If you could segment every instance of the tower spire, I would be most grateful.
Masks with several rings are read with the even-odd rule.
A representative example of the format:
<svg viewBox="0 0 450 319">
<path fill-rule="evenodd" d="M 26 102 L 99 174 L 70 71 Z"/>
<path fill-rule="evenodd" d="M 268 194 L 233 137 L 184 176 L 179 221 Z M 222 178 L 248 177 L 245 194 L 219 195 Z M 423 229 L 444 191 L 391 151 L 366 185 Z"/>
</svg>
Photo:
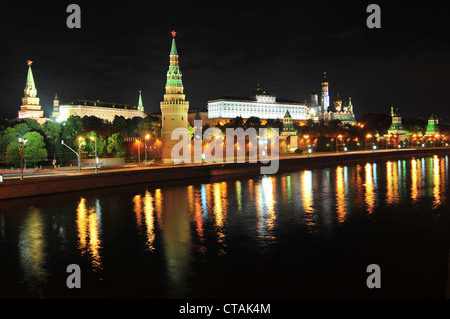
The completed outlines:
<svg viewBox="0 0 450 319">
<path fill-rule="evenodd" d="M 173 31 L 171 32 L 173 39 L 170 54 L 170 62 L 169 69 L 167 73 L 167 80 L 165 90 L 164 101 L 160 104 L 162 116 L 162 143 L 163 143 L 161 156 L 164 163 L 171 163 L 180 161 L 180 158 L 172 158 L 172 149 L 178 142 L 171 139 L 172 132 L 178 128 L 182 128 L 187 129 L 188 125 L 187 121 L 188 117 L 189 103 L 186 98 L 182 81 L 182 74 L 179 65 L 177 48 L 176 47 L 175 37 L 177 33 Z"/>
<path fill-rule="evenodd" d="M 24 91 L 24 96 L 22 99 L 22 105 L 18 114 L 18 119 L 31 118 L 36 119 L 38 122 L 43 123 L 46 121 L 43 118 L 43 112 L 41 107 L 39 104 L 40 100 L 37 96 L 37 91 L 33 75 L 31 66 L 33 61 L 29 60 L 27 61 L 28 69 L 26 85 Z"/>
<path fill-rule="evenodd" d="M 144 108 L 142 98 L 142 94 L 141 96 L 142 91 L 139 91 L 139 97 L 138 106 L 138 110 L 143 112 L 144 110 Z"/>
<path fill-rule="evenodd" d="M 33 61 L 29 60 L 27 61 L 28 67 L 28 71 L 26 85 L 24 92 L 25 92 L 25 97 L 36 97 L 37 95 L 37 91 L 31 67 Z"/>
</svg>

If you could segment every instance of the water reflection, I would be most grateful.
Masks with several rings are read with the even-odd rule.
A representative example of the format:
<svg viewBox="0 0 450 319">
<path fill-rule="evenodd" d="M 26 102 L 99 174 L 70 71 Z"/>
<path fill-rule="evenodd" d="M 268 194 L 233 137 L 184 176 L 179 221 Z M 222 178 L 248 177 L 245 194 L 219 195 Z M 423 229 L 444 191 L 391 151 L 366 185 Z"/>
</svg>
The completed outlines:
<svg viewBox="0 0 450 319">
<path fill-rule="evenodd" d="M 81 198 L 78 204 L 77 213 L 77 220 L 76 220 L 78 235 L 78 248 L 84 256 L 86 252 L 91 259 L 92 265 L 94 271 L 102 268 L 102 259 L 100 254 L 101 244 L 100 236 L 101 232 L 101 209 L 99 200 L 97 199 L 94 207 L 88 207 L 87 203 L 85 198 Z"/>
<path fill-rule="evenodd" d="M 411 162 L 411 196 L 412 204 L 415 205 L 417 204 L 421 197 L 422 191 L 422 179 L 421 166 L 418 159 L 412 159 Z"/>
<path fill-rule="evenodd" d="M 444 203 L 445 199 L 445 195 L 446 173 L 446 159 L 437 157 L 436 154 L 433 158 L 433 199 L 434 197 L 433 206 L 434 209 L 440 206 Z"/>
<path fill-rule="evenodd" d="M 392 205 L 397 203 L 399 199 L 398 184 L 399 180 L 399 176 L 397 168 L 398 164 L 395 162 L 388 161 L 386 164 L 386 178 L 387 182 L 386 195 L 386 202 L 388 205 Z"/>
<path fill-rule="evenodd" d="M 192 242 L 188 202 L 184 200 L 189 193 L 185 189 L 175 188 L 168 188 L 163 191 L 155 192 L 155 206 L 157 210 L 157 215 L 161 217 L 160 227 L 162 228 L 162 236 L 164 247 L 164 251 L 169 279 L 170 292 L 175 297 L 183 296 L 189 289 L 187 281 L 187 275 L 190 269 Z M 173 200 L 164 200 L 164 198 L 168 198 Z M 159 213 L 158 208 L 162 208 Z"/>
<path fill-rule="evenodd" d="M 365 166 L 365 181 L 364 185 L 365 191 L 364 198 L 366 206 L 366 209 L 369 213 L 373 213 L 375 209 L 375 184 L 373 179 L 372 164 L 368 163 Z"/>
<path fill-rule="evenodd" d="M 271 240 L 275 240 L 275 236 L 274 232 L 276 216 L 275 207 L 275 196 L 274 192 L 276 179 L 271 176 L 264 176 L 262 179 L 260 184 L 256 186 L 256 198 L 257 214 L 258 218 L 257 225 L 258 233 L 259 231 L 261 237 L 265 237 Z"/>
<path fill-rule="evenodd" d="M 336 206 L 337 218 L 339 223 L 343 223 L 345 221 L 346 213 L 346 208 L 348 203 L 348 199 L 346 197 L 348 179 L 347 178 L 347 167 L 344 168 L 339 165 L 336 169 Z M 345 171 L 345 177 L 344 174 L 344 169 Z"/>
<path fill-rule="evenodd" d="M 151 252 L 155 250 L 154 244 L 155 236 L 155 223 L 154 208 L 153 204 L 154 200 L 150 192 L 147 190 L 143 199 L 140 195 L 136 195 L 133 199 L 134 207 L 134 211 L 136 216 L 136 220 L 138 229 L 141 236 L 145 233 L 146 241 L 146 249 Z"/>
<path fill-rule="evenodd" d="M 306 169 L 301 176 L 300 193 L 302 200 L 305 224 L 311 231 L 315 224 L 314 212 L 313 201 L 313 195 L 312 172 Z"/>
<path fill-rule="evenodd" d="M 47 280 L 48 274 L 46 267 L 47 255 L 46 251 L 47 247 L 47 241 L 44 233 L 45 223 L 42 216 L 41 211 L 37 208 L 32 207 L 28 212 L 19 233 L 19 241 L 18 248 L 21 268 L 23 271 L 23 280 L 27 283 L 30 290 L 36 292 L 39 297 L 43 297 L 43 293 L 42 289 Z"/>
</svg>

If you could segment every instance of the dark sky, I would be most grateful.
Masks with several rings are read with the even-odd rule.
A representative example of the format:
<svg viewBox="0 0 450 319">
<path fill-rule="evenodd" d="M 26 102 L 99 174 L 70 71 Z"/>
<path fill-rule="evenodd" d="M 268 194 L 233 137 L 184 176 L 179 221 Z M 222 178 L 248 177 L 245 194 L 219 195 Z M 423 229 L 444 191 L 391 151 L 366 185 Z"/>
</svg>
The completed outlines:
<svg viewBox="0 0 450 319">
<path fill-rule="evenodd" d="M 25 85 L 28 59 L 34 60 L 33 71 L 41 103 L 48 117 L 51 111 L 53 96 L 57 93 L 63 104 L 81 98 L 137 105 L 138 91 L 142 90 L 146 112 L 157 112 L 164 93 L 171 41 L 170 32 L 175 29 L 185 92 L 192 108 L 206 108 L 208 100 L 225 95 L 244 96 L 256 87 L 258 79 L 262 87 L 277 97 L 299 101 L 309 100 L 313 88 L 319 91 L 323 72 L 327 72 L 330 85 L 330 94 L 333 101 L 338 93 L 345 102 L 351 96 L 357 117 L 367 113 L 388 113 L 391 105 L 398 107 L 403 117 L 410 118 L 428 118 L 433 111 L 445 122 L 450 122 L 449 94 L 450 48 L 448 18 L 442 2 L 362 1 L 289 1 L 125 1 L 31 2 L 5 1 L 0 4 L 1 63 L 0 76 L 0 117 L 16 118 Z M 82 29 L 71 30 L 66 27 L 66 8 L 71 3 L 79 4 L 82 11 Z M 381 6 L 382 29 L 367 29 L 367 5 L 374 2 Z"/>
</svg>

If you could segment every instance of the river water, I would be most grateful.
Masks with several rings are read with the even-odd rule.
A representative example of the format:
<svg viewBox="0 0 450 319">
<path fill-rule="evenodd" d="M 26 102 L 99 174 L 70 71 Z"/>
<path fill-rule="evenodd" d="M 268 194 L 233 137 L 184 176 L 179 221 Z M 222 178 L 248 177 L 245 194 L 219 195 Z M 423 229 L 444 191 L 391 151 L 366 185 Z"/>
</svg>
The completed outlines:
<svg viewBox="0 0 450 319">
<path fill-rule="evenodd" d="M 396 160 L 380 160 L 296 171 L 274 175 L 139 185 L 0 202 L 0 298 L 445 298 L 447 286 L 449 243 L 449 177 L 448 156 L 436 156 Z M 81 268 L 81 289 L 69 289 L 66 284 L 67 268 L 72 263 Z M 371 274 L 366 268 L 372 264 L 379 265 L 381 288 L 368 288 L 366 281 Z"/>
</svg>

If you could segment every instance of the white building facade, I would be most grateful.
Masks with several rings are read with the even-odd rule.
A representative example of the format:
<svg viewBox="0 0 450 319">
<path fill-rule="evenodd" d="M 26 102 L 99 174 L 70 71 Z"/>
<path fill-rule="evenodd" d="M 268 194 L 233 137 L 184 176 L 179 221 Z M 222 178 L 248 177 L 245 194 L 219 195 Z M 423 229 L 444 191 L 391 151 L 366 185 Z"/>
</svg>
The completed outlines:
<svg viewBox="0 0 450 319">
<path fill-rule="evenodd" d="M 245 119 L 252 117 L 257 117 L 261 119 L 283 119 L 288 110 L 291 115 L 293 120 L 306 120 L 306 114 L 307 108 L 305 104 L 290 102 L 277 102 L 276 97 L 268 95 L 256 95 L 255 98 L 224 98 L 208 101 L 208 119 L 217 118 L 232 119 L 237 117 L 241 117 Z"/>
</svg>

